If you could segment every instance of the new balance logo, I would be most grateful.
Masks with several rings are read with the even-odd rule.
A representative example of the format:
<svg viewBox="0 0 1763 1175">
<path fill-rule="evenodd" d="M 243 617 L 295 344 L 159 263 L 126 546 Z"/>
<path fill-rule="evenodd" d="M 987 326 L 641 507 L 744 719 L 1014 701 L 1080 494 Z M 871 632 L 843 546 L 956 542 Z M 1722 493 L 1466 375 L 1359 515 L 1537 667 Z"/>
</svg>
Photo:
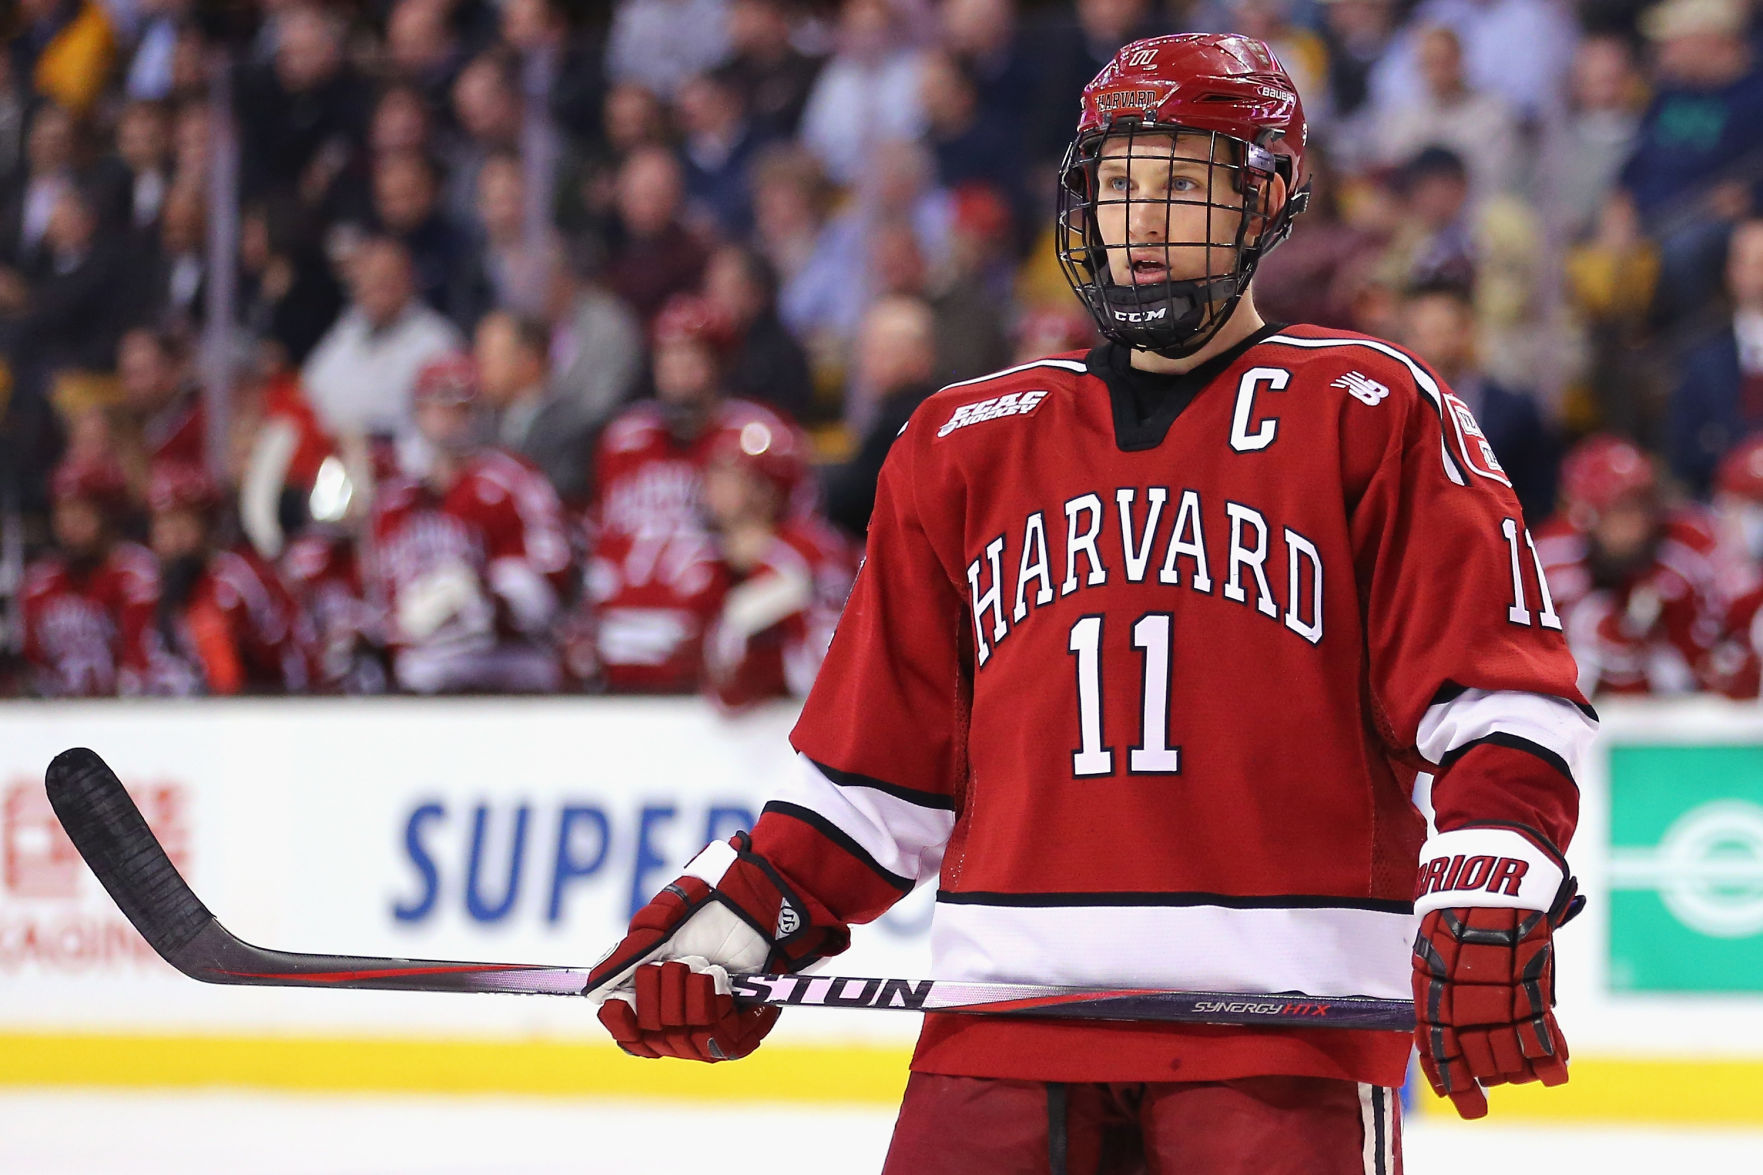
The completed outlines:
<svg viewBox="0 0 1763 1175">
<path fill-rule="evenodd" d="M 1386 386 L 1358 372 L 1349 372 L 1336 379 L 1330 386 L 1343 389 L 1360 401 L 1368 405 L 1376 405 L 1388 396 L 1389 390 Z"/>
<path fill-rule="evenodd" d="M 945 424 L 938 430 L 937 437 L 943 437 L 958 429 L 973 424 L 1012 415 L 1025 415 L 1033 412 L 1048 393 L 1044 389 L 1018 393 L 1014 392 L 973 403 L 960 406 Z"/>
</svg>

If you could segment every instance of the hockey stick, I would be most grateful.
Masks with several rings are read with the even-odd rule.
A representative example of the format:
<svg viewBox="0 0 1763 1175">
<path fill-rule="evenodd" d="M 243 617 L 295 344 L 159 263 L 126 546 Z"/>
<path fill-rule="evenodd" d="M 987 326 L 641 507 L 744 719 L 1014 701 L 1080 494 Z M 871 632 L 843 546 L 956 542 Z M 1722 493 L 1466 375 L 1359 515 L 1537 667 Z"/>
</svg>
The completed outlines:
<svg viewBox="0 0 1763 1175">
<path fill-rule="evenodd" d="M 49 766 L 46 779 L 49 800 L 69 838 L 122 911 L 152 947 L 173 967 L 194 979 L 215 984 L 572 995 L 584 995 L 590 968 L 325 955 L 271 950 L 245 943 L 225 929 L 182 879 L 117 777 L 93 750 L 81 748 L 64 751 Z M 1415 1015 L 1411 1001 L 1379 998 L 1067 987 L 953 981 L 804 975 L 733 976 L 736 999 L 755 1004 L 939 1011 L 1065 1018 L 1319 1027 L 1412 1031 Z"/>
</svg>

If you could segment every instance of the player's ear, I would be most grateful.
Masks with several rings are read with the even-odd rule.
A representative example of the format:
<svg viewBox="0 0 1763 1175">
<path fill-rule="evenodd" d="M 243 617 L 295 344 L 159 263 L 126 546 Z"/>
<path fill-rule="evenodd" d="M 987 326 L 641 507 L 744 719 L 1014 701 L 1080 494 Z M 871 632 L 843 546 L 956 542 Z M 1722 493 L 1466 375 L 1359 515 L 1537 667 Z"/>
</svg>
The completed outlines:
<svg viewBox="0 0 1763 1175">
<path fill-rule="evenodd" d="M 1289 198 L 1290 192 L 1288 183 L 1284 176 L 1276 174 L 1262 188 L 1262 206 L 1253 216 L 1253 227 L 1257 236 L 1266 230 L 1267 226 L 1284 206 Z"/>
</svg>

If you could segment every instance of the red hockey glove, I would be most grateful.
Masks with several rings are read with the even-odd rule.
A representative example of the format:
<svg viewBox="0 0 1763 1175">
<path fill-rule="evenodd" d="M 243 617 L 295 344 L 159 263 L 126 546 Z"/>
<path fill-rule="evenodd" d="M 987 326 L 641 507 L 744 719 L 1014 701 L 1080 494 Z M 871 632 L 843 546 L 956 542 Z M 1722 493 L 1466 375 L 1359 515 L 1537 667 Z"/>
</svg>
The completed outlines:
<svg viewBox="0 0 1763 1175">
<path fill-rule="evenodd" d="M 727 842 L 710 845 L 632 919 L 627 936 L 591 971 L 585 995 L 601 1001 L 597 1016 L 623 1050 L 646 1059 L 668 1056 L 705 1061 L 739 1059 L 756 1049 L 778 1016 L 776 1007 L 738 1008 L 731 997 L 730 973 L 789 972 L 846 949 L 849 930 L 817 903 L 794 890 L 765 859 L 749 851 L 750 840 L 744 831 Z"/>
<path fill-rule="evenodd" d="M 1473 827 L 1437 834 L 1422 849 L 1416 910 L 1422 919 L 1413 950 L 1416 1038 L 1421 1066 L 1436 1094 L 1450 1099 L 1462 1118 L 1480 1118 L 1488 1112 L 1485 1086 L 1541 1080 L 1546 1086 L 1566 1083 L 1568 1052 L 1554 1014 L 1553 929 L 1572 917 L 1583 903 L 1559 853 L 1531 835 L 1502 827 Z"/>
</svg>

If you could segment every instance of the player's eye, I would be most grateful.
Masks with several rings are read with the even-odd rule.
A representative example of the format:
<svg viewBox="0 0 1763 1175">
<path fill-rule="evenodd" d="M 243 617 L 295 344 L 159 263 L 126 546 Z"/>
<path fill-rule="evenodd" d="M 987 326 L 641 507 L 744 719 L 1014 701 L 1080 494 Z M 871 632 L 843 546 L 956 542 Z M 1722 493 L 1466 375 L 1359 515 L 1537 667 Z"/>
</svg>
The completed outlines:
<svg viewBox="0 0 1763 1175">
<path fill-rule="evenodd" d="M 1200 187 L 1199 182 L 1191 177 L 1177 176 L 1171 178 L 1170 187 L 1171 192 L 1185 193 L 1197 191 Z"/>
<path fill-rule="evenodd" d="M 1116 193 L 1126 193 L 1130 187 L 1129 177 L 1121 173 L 1104 177 L 1102 182 L 1106 190 Z"/>
</svg>

